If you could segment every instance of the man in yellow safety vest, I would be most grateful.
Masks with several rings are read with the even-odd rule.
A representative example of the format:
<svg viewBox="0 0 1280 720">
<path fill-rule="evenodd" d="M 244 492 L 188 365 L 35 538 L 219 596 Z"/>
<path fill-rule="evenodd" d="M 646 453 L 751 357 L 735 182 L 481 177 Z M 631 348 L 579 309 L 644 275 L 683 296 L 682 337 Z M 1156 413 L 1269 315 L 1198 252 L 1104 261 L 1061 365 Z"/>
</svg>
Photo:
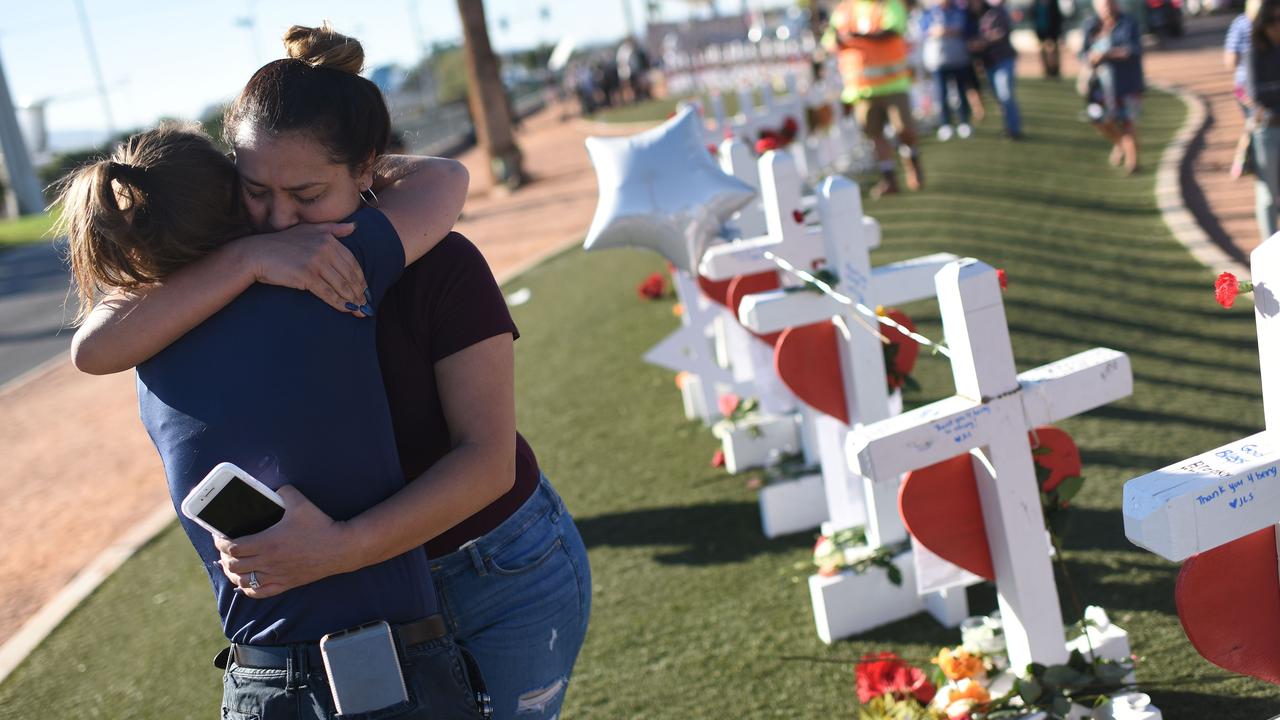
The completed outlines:
<svg viewBox="0 0 1280 720">
<path fill-rule="evenodd" d="M 830 25 L 822 41 L 829 50 L 837 53 L 839 67 L 844 83 L 843 101 L 854 106 L 860 126 L 874 144 L 882 180 L 872 191 L 874 197 L 897 192 L 898 184 L 892 145 L 885 135 L 886 126 L 891 122 L 896 131 L 900 154 L 903 158 L 908 186 L 915 191 L 922 187 L 923 179 L 909 93 L 912 83 L 907 39 L 908 13 L 902 0 L 841 0 L 832 11 Z"/>
</svg>

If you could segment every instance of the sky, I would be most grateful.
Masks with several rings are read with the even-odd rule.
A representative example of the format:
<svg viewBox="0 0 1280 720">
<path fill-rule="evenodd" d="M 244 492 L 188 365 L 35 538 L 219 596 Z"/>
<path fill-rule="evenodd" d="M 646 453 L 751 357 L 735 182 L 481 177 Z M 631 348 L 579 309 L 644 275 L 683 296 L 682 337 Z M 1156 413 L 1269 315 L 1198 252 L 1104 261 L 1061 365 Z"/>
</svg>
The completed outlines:
<svg viewBox="0 0 1280 720">
<path fill-rule="evenodd" d="M 291 24 L 315 25 L 327 18 L 338 30 L 362 40 L 368 67 L 394 62 L 409 66 L 420 56 L 421 44 L 461 39 L 455 0 L 131 0 L 82 0 L 109 97 L 112 124 L 118 131 L 143 126 L 163 116 L 193 118 L 209 105 L 232 98 L 257 67 L 284 54 L 279 38 Z M 75 0 L 0 0 L 0 58 L 13 100 L 20 104 L 47 98 L 47 127 L 54 138 L 106 130 L 107 122 Z M 625 34 L 624 3 L 630 2 L 636 22 L 643 24 L 645 0 L 485 0 L 492 41 L 498 51 L 524 48 L 570 35 L 582 42 L 612 40 Z M 675 19 L 689 15 L 680 2 L 666 2 L 664 19 Z M 717 0 L 724 14 L 741 10 L 744 0 Z M 550 9 L 550 20 L 542 21 L 537 10 L 544 5 Z M 508 21 L 505 31 L 498 22 L 504 16 Z"/>
</svg>

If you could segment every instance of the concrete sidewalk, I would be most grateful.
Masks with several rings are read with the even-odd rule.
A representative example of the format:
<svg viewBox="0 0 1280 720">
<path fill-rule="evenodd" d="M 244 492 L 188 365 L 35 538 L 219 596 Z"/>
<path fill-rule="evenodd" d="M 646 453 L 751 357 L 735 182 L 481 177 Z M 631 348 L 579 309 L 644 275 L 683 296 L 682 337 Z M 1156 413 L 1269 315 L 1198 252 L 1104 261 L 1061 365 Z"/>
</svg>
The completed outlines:
<svg viewBox="0 0 1280 720">
<path fill-rule="evenodd" d="M 1254 215 L 1254 182 L 1251 175 L 1235 181 L 1228 175 L 1235 146 L 1244 128 L 1243 117 L 1234 98 L 1232 73 L 1223 65 L 1223 44 L 1233 13 L 1208 17 L 1187 19 L 1184 37 L 1161 39 L 1144 53 L 1144 69 L 1149 83 L 1182 88 L 1204 99 L 1209 118 L 1207 126 L 1190 148 L 1182 168 L 1181 186 L 1184 203 L 1213 243 L 1230 256 L 1247 264 L 1248 254 L 1261 240 Z M 1024 77 L 1042 74 L 1038 56 L 1029 51 L 1020 55 L 1019 71 Z M 1064 82 L 1072 82 L 1079 69 L 1073 51 L 1064 53 L 1063 64 Z M 1158 158 L 1146 149 L 1140 149 L 1141 163 L 1147 171 L 1155 168 Z M 993 102 L 988 101 L 988 110 L 998 112 Z"/>
<path fill-rule="evenodd" d="M 1204 98 L 1209 116 L 1208 124 L 1201 136 L 1192 146 L 1182 172 L 1182 187 L 1185 204 L 1212 240 L 1227 252 L 1247 264 L 1248 253 L 1262 241 L 1254 214 L 1254 179 L 1251 175 L 1234 181 L 1229 175 L 1234 149 L 1244 129 L 1244 119 L 1234 95 L 1232 72 L 1223 66 L 1223 45 L 1226 32 L 1234 14 L 1188 20 L 1185 37 L 1167 42 L 1147 54 L 1146 69 L 1148 77 L 1154 81 L 1180 86 Z"/>
</svg>

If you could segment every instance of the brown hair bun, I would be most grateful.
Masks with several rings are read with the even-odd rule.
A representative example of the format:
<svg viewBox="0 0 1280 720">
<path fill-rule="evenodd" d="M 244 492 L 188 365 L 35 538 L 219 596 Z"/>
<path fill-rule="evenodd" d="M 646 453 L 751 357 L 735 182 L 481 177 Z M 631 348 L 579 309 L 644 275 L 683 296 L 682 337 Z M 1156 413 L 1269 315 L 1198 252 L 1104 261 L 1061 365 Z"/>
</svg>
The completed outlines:
<svg viewBox="0 0 1280 720">
<path fill-rule="evenodd" d="M 290 27 L 282 38 L 289 58 L 300 60 L 313 67 L 334 69 L 358 75 L 364 67 L 364 51 L 359 41 L 336 32 L 327 21 L 317 28 L 297 25 Z"/>
</svg>

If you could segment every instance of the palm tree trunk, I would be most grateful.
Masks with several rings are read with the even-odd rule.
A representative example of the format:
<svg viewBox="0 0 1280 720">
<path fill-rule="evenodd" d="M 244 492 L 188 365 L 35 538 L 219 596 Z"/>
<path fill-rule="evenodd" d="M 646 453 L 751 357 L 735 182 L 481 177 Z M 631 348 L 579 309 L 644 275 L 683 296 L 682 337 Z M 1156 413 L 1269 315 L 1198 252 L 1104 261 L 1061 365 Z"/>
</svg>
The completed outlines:
<svg viewBox="0 0 1280 720">
<path fill-rule="evenodd" d="M 505 185 L 514 189 L 525 181 L 521 152 L 515 140 L 510 101 L 501 79 L 499 61 L 492 49 L 487 27 L 483 0 L 457 0 L 464 35 L 469 87 L 469 102 L 478 142 L 490 158 L 490 171 L 494 186 Z"/>
</svg>

